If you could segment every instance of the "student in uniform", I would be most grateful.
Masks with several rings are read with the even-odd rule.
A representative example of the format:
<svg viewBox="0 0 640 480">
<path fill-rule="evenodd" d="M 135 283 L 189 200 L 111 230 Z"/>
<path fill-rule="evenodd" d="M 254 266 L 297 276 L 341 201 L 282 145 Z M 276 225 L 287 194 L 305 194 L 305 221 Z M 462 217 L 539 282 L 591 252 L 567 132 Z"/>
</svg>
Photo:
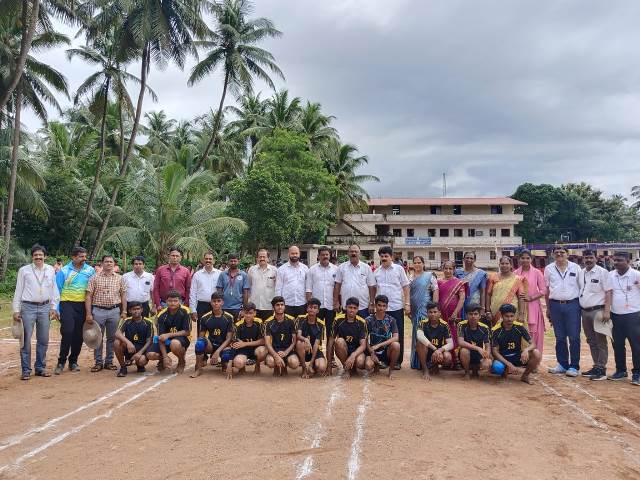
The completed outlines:
<svg viewBox="0 0 640 480">
<path fill-rule="evenodd" d="M 516 308 L 510 304 L 505 304 L 500 307 L 500 311 L 502 318 L 502 323 L 495 326 L 492 330 L 492 345 L 493 357 L 505 366 L 502 377 L 506 380 L 511 372 L 513 374 L 522 372 L 521 381 L 530 384 L 532 383 L 529 377 L 530 373 L 536 370 L 542 358 L 524 325 L 520 322 L 514 321 L 516 316 Z"/>
<path fill-rule="evenodd" d="M 471 303 L 465 307 L 465 316 L 466 320 L 462 321 L 458 324 L 459 357 L 465 372 L 465 378 L 469 380 L 472 376 L 478 378 L 480 370 L 489 370 L 491 366 L 491 347 L 489 337 L 489 327 L 484 323 L 480 322 L 482 308 L 479 304 Z"/>
<path fill-rule="evenodd" d="M 235 324 L 234 340 L 230 346 L 234 349 L 235 355 L 233 362 L 234 373 L 244 371 L 247 365 L 255 365 L 254 370 L 255 375 L 260 374 L 260 364 L 265 361 L 267 353 L 264 336 L 262 319 L 256 317 L 257 312 L 255 303 L 249 302 L 243 306 L 243 318 Z"/>
<path fill-rule="evenodd" d="M 388 377 L 393 379 L 393 372 L 400 353 L 399 334 L 395 318 L 389 315 L 387 311 L 389 300 L 386 295 L 379 295 L 375 297 L 375 313 L 366 318 L 368 337 L 365 364 L 366 371 L 378 373 L 379 369 L 388 368 Z"/>
<path fill-rule="evenodd" d="M 154 342 L 148 351 L 159 355 L 158 370 L 162 371 L 173 363 L 167 354 L 172 353 L 178 358 L 178 363 L 174 373 L 183 373 L 185 366 L 185 358 L 186 352 L 190 344 L 191 332 L 191 321 L 189 308 L 181 304 L 181 294 L 174 290 L 169 292 L 166 297 L 166 302 L 167 306 L 159 311 L 157 317 L 157 324 L 158 334 L 157 343 Z"/>
<path fill-rule="evenodd" d="M 448 323 L 441 318 L 441 314 L 438 305 L 434 302 L 427 303 L 427 318 L 420 321 L 417 333 L 417 340 L 416 349 L 420 362 L 423 378 L 429 382 L 431 379 L 431 374 L 438 375 L 440 365 L 450 365 L 452 362 L 452 356 L 450 352 L 454 349 L 454 345 Z"/>
<path fill-rule="evenodd" d="M 275 313 L 267 320 L 265 328 L 265 345 L 267 350 L 266 363 L 268 367 L 273 369 L 274 376 L 281 376 L 287 374 L 287 368 L 296 369 L 299 365 L 299 360 L 295 351 L 296 341 L 296 333 L 295 320 L 292 316 L 285 314 L 285 302 L 283 296 L 277 296 L 272 299 L 272 305 Z"/>
<path fill-rule="evenodd" d="M 212 310 L 201 317 L 201 328 L 200 335 L 195 345 L 196 361 L 196 367 L 194 372 L 190 377 L 195 378 L 202 374 L 202 369 L 205 363 L 204 356 L 211 353 L 211 366 L 222 362 L 223 372 L 227 373 L 228 378 L 232 378 L 232 361 L 234 357 L 234 353 L 231 344 L 233 337 L 233 314 L 223 311 L 224 297 L 222 293 L 214 292 L 211 296 L 211 304 Z"/>
<path fill-rule="evenodd" d="M 297 321 L 297 340 L 296 351 L 302 367 L 302 378 L 306 379 L 315 374 L 324 374 L 327 364 L 322 348 L 325 335 L 325 321 L 317 317 L 320 311 L 321 303 L 319 299 L 315 298 L 310 298 L 306 304 L 307 314 L 298 316 Z M 309 373 L 309 369 L 306 364 L 309 363 L 311 374 Z"/>
<path fill-rule="evenodd" d="M 152 323 L 149 319 L 142 316 L 143 306 L 141 302 L 133 301 L 128 305 L 131 316 L 125 319 L 115 334 L 114 347 L 114 352 L 120 366 L 117 377 L 123 377 L 127 375 L 127 366 L 134 363 L 137 367 L 137 372 L 142 373 L 146 371 L 145 366 L 149 360 L 146 353 L 152 342 L 154 329 Z M 160 356 L 156 356 L 157 361 Z"/>
<path fill-rule="evenodd" d="M 359 307 L 359 299 L 352 297 L 346 300 L 346 305 L 345 312 L 337 315 L 334 321 L 334 327 L 329 346 L 328 358 L 332 358 L 333 350 L 343 366 L 344 376 L 348 378 L 359 369 L 362 370 L 365 368 L 365 356 L 367 332 L 365 320 L 357 314 Z M 327 371 L 331 375 L 331 366 L 328 366 Z"/>
</svg>

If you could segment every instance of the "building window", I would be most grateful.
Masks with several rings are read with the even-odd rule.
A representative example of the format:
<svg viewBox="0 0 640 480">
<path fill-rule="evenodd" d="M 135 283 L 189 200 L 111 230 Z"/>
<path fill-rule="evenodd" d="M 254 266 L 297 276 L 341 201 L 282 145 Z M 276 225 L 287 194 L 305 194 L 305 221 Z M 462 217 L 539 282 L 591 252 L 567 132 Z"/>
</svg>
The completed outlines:
<svg viewBox="0 0 640 480">
<path fill-rule="evenodd" d="M 430 209 L 430 213 L 433 215 L 440 215 L 441 213 L 442 207 L 440 206 L 431 206 Z"/>
<path fill-rule="evenodd" d="M 449 229 L 440 229 L 439 234 L 440 237 L 448 237 L 449 235 Z"/>
<path fill-rule="evenodd" d="M 484 232 L 481 230 L 475 230 L 475 235 L 476 237 L 480 237 L 483 236 Z"/>
<path fill-rule="evenodd" d="M 440 259 L 442 262 L 450 260 L 449 259 L 449 252 L 447 251 L 443 251 L 445 252 L 440 252 Z"/>
<path fill-rule="evenodd" d="M 489 235 L 490 237 L 494 237 L 498 236 L 496 234 L 496 229 L 493 228 L 489 230 Z"/>
<path fill-rule="evenodd" d="M 496 260 L 496 252 L 493 250 L 492 250 L 489 252 L 489 256 L 490 260 Z"/>
<path fill-rule="evenodd" d="M 504 228 L 502 229 L 501 230 L 501 237 L 509 237 L 510 235 L 510 229 L 508 228 Z"/>
<path fill-rule="evenodd" d="M 396 237 L 401 237 L 402 235 L 402 230 L 400 229 L 393 229 L 393 236 Z"/>
<path fill-rule="evenodd" d="M 428 254 L 428 259 L 433 261 L 434 259 L 435 261 L 435 251 L 429 251 Z"/>
<path fill-rule="evenodd" d="M 376 235 L 379 236 L 388 236 L 389 234 L 389 226 L 387 225 L 375 225 Z"/>
<path fill-rule="evenodd" d="M 468 230 L 468 237 L 474 237 L 476 236 L 476 232 L 475 229 L 471 228 L 469 229 Z"/>
<path fill-rule="evenodd" d="M 400 213 L 400 206 L 398 205 L 393 205 L 392 208 L 392 215 L 399 215 Z"/>
<path fill-rule="evenodd" d="M 428 236 L 431 237 L 436 237 L 436 229 L 434 228 L 429 228 L 428 231 Z"/>
<path fill-rule="evenodd" d="M 414 256 L 414 252 L 412 251 L 408 251 L 407 254 L 408 260 L 413 260 Z"/>
<path fill-rule="evenodd" d="M 463 235 L 463 230 L 461 229 L 454 229 L 454 237 L 462 237 Z"/>
<path fill-rule="evenodd" d="M 414 229 L 407 229 L 407 237 L 414 237 L 415 232 Z"/>
<path fill-rule="evenodd" d="M 454 205 L 453 208 L 453 214 L 456 215 L 460 215 L 462 214 L 462 210 L 461 205 Z"/>
<path fill-rule="evenodd" d="M 491 205 L 491 214 L 501 214 L 503 213 L 503 209 L 502 205 Z"/>
</svg>

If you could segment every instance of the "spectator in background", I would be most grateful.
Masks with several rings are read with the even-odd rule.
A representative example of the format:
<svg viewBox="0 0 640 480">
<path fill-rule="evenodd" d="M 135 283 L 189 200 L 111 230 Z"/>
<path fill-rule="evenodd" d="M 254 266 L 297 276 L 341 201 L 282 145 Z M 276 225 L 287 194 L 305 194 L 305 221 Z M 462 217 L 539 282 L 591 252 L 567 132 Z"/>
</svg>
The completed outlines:
<svg viewBox="0 0 640 480">
<path fill-rule="evenodd" d="M 306 276 L 309 269 L 307 266 L 300 262 L 300 251 L 298 247 L 294 245 L 288 248 L 289 261 L 278 268 L 276 279 L 276 296 L 282 296 L 285 301 L 285 313 L 295 318 L 306 313 L 306 296 L 305 292 L 306 286 Z"/>
<path fill-rule="evenodd" d="M 228 268 L 219 274 L 217 285 L 217 292 L 223 294 L 223 310 L 233 316 L 235 321 L 237 319 L 243 304 L 248 302 L 250 287 L 249 279 L 246 272 L 239 269 L 239 254 L 230 254 L 228 261 Z"/>
<path fill-rule="evenodd" d="M 133 270 L 124 274 L 123 278 L 126 288 L 127 311 L 129 311 L 131 303 L 140 303 L 142 307 L 142 318 L 148 318 L 152 314 L 150 307 L 151 295 L 154 285 L 154 275 L 145 271 L 145 260 L 144 256 L 135 256 L 132 261 Z M 153 313 L 155 314 L 155 308 Z"/>
<path fill-rule="evenodd" d="M 277 272 L 277 268 L 269 263 L 269 252 L 265 249 L 260 249 L 257 253 L 257 264 L 250 267 L 247 273 L 249 278 L 250 288 L 250 292 L 249 301 L 256 305 L 256 316 L 263 321 L 270 317 L 273 313 L 271 301 L 275 295 L 275 288 Z"/>
<path fill-rule="evenodd" d="M 197 333 L 199 336 L 201 329 L 201 320 L 204 315 L 212 310 L 211 299 L 212 294 L 217 291 L 218 280 L 221 272 L 214 267 L 214 257 L 212 252 L 206 252 L 203 256 L 202 264 L 205 266 L 193 273 L 191 280 L 189 304 L 191 319 L 197 322 Z"/>
<path fill-rule="evenodd" d="M 169 263 L 158 268 L 155 273 L 155 277 L 153 289 L 153 300 L 157 312 L 166 306 L 166 300 L 169 292 L 176 291 L 181 297 L 181 303 L 188 302 L 190 293 L 191 279 L 190 270 L 186 267 L 181 265 L 182 255 L 182 250 L 177 247 L 173 246 L 169 248 Z"/>
</svg>

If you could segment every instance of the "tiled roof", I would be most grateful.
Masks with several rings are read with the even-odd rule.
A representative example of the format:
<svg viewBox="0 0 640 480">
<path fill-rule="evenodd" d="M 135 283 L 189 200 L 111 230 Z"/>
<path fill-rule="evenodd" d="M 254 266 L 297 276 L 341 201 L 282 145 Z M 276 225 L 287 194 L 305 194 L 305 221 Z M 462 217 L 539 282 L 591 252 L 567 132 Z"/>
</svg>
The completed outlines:
<svg viewBox="0 0 640 480">
<path fill-rule="evenodd" d="M 371 198 L 368 202 L 368 206 L 382 206 L 403 205 L 420 206 L 425 205 L 429 206 L 448 205 L 526 205 L 526 203 L 507 197 L 436 197 L 434 198 Z"/>
</svg>

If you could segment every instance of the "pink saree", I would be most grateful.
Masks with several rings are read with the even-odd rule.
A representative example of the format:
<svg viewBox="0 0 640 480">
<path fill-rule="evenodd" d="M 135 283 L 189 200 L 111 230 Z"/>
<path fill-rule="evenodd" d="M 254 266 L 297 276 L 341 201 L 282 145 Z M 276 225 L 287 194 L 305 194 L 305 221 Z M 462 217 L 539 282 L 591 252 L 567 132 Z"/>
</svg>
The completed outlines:
<svg viewBox="0 0 640 480">
<path fill-rule="evenodd" d="M 540 299 L 538 299 L 527 303 L 527 316 L 529 331 L 535 344 L 537 349 L 542 353 L 544 340 L 545 327 L 544 316 Z M 536 296 L 540 294 L 544 295 L 546 292 L 546 287 L 543 274 L 536 268 L 532 267 L 527 271 L 523 271 L 521 267 L 514 271 L 515 274 L 523 277 L 527 280 L 529 296 Z"/>
<path fill-rule="evenodd" d="M 450 319 L 459 301 L 459 292 L 464 291 L 465 295 L 468 295 L 468 284 L 454 277 L 448 280 L 442 279 L 438 279 L 439 295 L 439 307 L 443 319 L 448 323 L 454 343 L 454 348 L 458 347 L 457 325 L 456 322 Z M 457 318 L 460 319 L 460 313 L 458 313 Z"/>
</svg>

